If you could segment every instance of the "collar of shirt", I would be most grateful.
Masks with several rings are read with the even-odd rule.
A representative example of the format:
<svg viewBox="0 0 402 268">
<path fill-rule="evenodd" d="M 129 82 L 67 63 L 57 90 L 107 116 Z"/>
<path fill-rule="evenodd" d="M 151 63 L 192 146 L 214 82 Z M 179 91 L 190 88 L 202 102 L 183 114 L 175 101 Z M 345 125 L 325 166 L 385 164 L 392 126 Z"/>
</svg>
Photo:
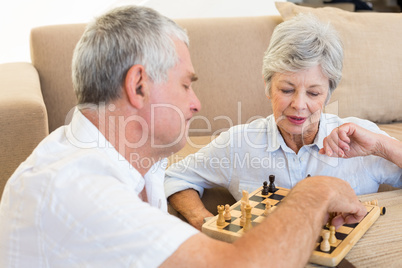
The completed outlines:
<svg viewBox="0 0 402 268">
<path fill-rule="evenodd" d="M 272 135 L 267 135 L 267 152 L 273 152 L 277 150 L 281 147 L 285 152 L 294 153 L 294 151 L 289 148 L 286 144 L 281 134 L 275 121 L 274 115 L 272 113 L 267 119 L 267 133 Z M 330 119 L 335 116 L 331 115 L 322 113 L 320 117 L 320 122 L 318 132 L 313 143 L 314 144 L 306 145 L 309 147 L 317 147 L 318 150 L 323 147 L 323 141 L 325 137 L 329 135 L 327 127 L 331 124 Z"/>
<path fill-rule="evenodd" d="M 93 124 L 82 114 L 78 108 L 75 108 L 71 122 L 66 131 L 66 137 L 69 142 L 75 146 L 84 149 L 98 149 L 102 153 L 106 154 L 110 158 L 118 165 L 120 166 L 120 170 L 126 174 L 118 179 L 122 182 L 131 186 L 138 195 L 146 187 L 148 201 L 151 205 L 159 208 L 165 211 L 167 210 L 167 205 L 163 186 L 164 174 L 167 164 L 167 159 L 165 158 L 152 164 L 151 167 L 144 177 L 122 156 Z"/>
</svg>

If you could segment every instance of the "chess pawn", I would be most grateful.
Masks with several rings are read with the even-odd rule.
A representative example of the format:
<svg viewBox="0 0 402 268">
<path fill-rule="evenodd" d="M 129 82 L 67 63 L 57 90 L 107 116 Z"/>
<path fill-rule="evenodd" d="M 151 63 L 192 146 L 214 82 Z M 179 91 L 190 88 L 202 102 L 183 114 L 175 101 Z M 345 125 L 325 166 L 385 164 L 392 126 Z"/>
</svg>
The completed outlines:
<svg viewBox="0 0 402 268">
<path fill-rule="evenodd" d="M 225 206 L 225 210 L 224 217 L 225 221 L 230 221 L 231 219 L 230 207 L 227 203 Z"/>
<path fill-rule="evenodd" d="M 268 189 L 268 185 L 267 181 L 264 181 L 263 184 L 263 188 L 261 192 L 262 195 L 268 195 L 269 193 Z"/>
<path fill-rule="evenodd" d="M 331 212 L 330 214 L 329 212 L 329 217 L 327 223 L 326 222 L 326 227 L 328 227 L 328 228 L 332 225 L 332 221 L 337 215 L 337 213 L 335 212 Z"/>
<path fill-rule="evenodd" d="M 245 208 L 246 216 L 246 220 L 243 228 L 245 232 L 246 232 L 252 228 L 251 219 L 251 209 L 252 209 L 250 205 L 248 203 Z"/>
<path fill-rule="evenodd" d="M 268 216 L 272 210 L 271 205 L 269 201 L 266 201 L 265 204 L 264 216 Z"/>
<path fill-rule="evenodd" d="M 322 237 L 323 239 L 320 245 L 320 250 L 324 252 L 329 252 L 330 250 L 330 245 L 329 241 L 330 233 L 328 230 L 324 230 L 322 233 Z"/>
<path fill-rule="evenodd" d="M 224 209 L 225 209 L 223 205 L 219 205 L 217 206 L 218 212 L 218 218 L 216 224 L 217 222 L 217 226 L 224 226 L 225 224 L 225 220 L 223 215 L 224 211 Z"/>
<path fill-rule="evenodd" d="M 337 243 L 337 239 L 335 234 L 336 234 L 335 226 L 331 225 L 329 228 L 330 232 L 329 243 L 332 244 L 332 245 Z"/>
</svg>

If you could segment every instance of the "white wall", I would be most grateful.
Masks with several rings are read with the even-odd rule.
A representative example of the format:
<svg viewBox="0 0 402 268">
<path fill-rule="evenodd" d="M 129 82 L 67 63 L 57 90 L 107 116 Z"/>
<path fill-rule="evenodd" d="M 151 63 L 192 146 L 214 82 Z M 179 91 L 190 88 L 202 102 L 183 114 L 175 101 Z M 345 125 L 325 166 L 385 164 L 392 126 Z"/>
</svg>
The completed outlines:
<svg viewBox="0 0 402 268">
<path fill-rule="evenodd" d="M 153 8 L 165 15 L 171 18 L 214 17 L 251 16 L 255 16 L 279 14 L 276 9 L 274 4 L 274 0 L 68 0 L 0 0 L 0 63 L 22 61 L 30 62 L 29 47 L 29 35 L 31 28 L 44 25 L 88 22 L 95 16 L 101 14 L 112 7 L 129 4 L 145 5 Z"/>
</svg>

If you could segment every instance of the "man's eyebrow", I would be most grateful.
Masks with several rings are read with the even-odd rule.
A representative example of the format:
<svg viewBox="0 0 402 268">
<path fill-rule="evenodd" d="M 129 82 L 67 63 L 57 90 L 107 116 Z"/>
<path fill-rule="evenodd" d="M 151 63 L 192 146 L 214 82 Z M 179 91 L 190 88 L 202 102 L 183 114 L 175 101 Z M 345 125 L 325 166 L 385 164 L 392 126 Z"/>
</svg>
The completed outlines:
<svg viewBox="0 0 402 268">
<path fill-rule="evenodd" d="M 191 82 L 194 82 L 198 80 L 198 78 L 196 74 L 192 73 L 191 74 L 191 78 L 190 76 Z"/>
</svg>

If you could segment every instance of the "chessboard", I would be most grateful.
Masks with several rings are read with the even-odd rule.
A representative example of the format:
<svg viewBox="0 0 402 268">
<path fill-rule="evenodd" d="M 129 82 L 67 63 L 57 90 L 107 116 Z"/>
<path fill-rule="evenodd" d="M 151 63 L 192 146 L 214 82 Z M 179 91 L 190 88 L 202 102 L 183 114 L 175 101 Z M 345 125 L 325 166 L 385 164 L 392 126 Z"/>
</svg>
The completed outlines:
<svg viewBox="0 0 402 268">
<path fill-rule="evenodd" d="M 321 251 L 320 244 L 322 240 L 321 235 L 317 241 L 316 246 L 309 260 L 312 263 L 333 267 L 339 264 L 339 263 L 356 243 L 365 233 L 379 217 L 380 213 L 380 208 L 374 205 L 364 204 L 368 212 L 364 219 L 360 222 L 355 224 L 346 224 L 342 226 L 337 230 L 335 235 L 338 241 L 334 244 L 331 244 L 328 252 Z M 223 226 L 217 226 L 218 215 L 213 217 L 203 224 L 202 228 L 202 232 L 215 239 L 232 243 L 237 239 L 242 236 L 245 232 L 240 225 L 241 207 L 241 199 L 230 207 L 231 220 L 226 220 Z M 262 186 L 260 188 L 249 194 L 249 203 L 251 207 L 251 225 L 255 226 L 264 220 L 265 202 L 268 201 L 274 207 L 279 206 L 290 190 L 279 187 L 275 187 L 276 189 L 266 195 L 262 195 Z M 328 226 L 324 226 L 322 231 L 328 230 Z"/>
</svg>

